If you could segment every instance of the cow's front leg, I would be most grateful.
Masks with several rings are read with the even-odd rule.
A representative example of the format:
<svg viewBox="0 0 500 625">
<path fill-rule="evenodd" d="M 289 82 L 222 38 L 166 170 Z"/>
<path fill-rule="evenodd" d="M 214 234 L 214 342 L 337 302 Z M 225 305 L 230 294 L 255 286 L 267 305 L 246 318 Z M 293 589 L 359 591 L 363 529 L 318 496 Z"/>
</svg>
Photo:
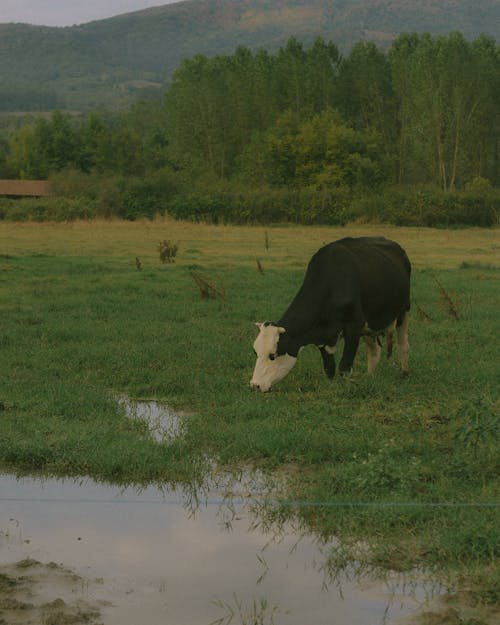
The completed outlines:
<svg viewBox="0 0 500 625">
<path fill-rule="evenodd" d="M 322 356 L 323 366 L 325 373 L 329 379 L 333 379 L 335 374 L 336 367 L 334 354 L 336 348 L 331 346 L 321 345 L 319 348 Z"/>
<path fill-rule="evenodd" d="M 360 331 L 358 327 L 352 328 L 344 328 L 343 334 L 344 336 L 344 348 L 342 358 L 339 365 L 339 370 L 340 374 L 349 373 L 352 369 L 355 357 L 358 349 L 360 338 Z"/>
</svg>

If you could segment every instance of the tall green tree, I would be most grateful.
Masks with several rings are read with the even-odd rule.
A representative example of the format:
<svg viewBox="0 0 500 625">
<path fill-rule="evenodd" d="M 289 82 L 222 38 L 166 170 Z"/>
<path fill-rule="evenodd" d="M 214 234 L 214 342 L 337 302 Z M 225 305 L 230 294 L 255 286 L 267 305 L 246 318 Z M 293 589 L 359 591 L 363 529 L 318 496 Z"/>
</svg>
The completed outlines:
<svg viewBox="0 0 500 625">
<path fill-rule="evenodd" d="M 498 93 L 499 75 L 498 52 L 493 41 L 485 37 L 470 43 L 459 33 L 453 33 L 446 37 L 432 37 L 428 35 L 400 37 L 394 44 L 390 54 L 393 72 L 393 81 L 398 97 L 400 128 L 400 181 L 406 181 L 405 174 L 412 170 L 413 176 L 409 181 L 431 181 L 445 190 L 461 186 L 475 175 L 482 175 L 491 168 L 491 150 L 498 141 Z"/>
<path fill-rule="evenodd" d="M 80 164 L 81 152 L 81 146 L 79 136 L 77 131 L 72 123 L 69 115 L 65 115 L 56 110 L 52 115 L 48 127 L 48 136 L 45 142 L 40 141 L 40 148 L 44 150 L 48 163 L 49 171 L 59 171 L 68 166 L 77 166 Z"/>
<path fill-rule="evenodd" d="M 315 40 L 310 48 L 305 48 L 301 42 L 292 37 L 283 48 L 279 50 L 275 58 L 274 71 L 274 80 L 271 86 L 275 93 L 275 99 L 278 104 L 280 113 L 286 110 L 291 110 L 302 119 L 304 119 L 333 105 L 336 86 L 336 79 L 341 60 L 340 52 L 335 44 L 319 38 Z"/>
<path fill-rule="evenodd" d="M 350 54 L 341 64 L 337 84 L 335 102 L 344 117 L 358 130 L 378 133 L 382 140 L 382 146 L 388 159 L 390 156 L 396 165 L 397 161 L 394 157 L 398 137 L 394 121 L 396 114 L 396 100 L 392 83 L 389 61 L 386 54 L 372 42 L 360 42 L 354 46 Z"/>
<path fill-rule="evenodd" d="M 473 70 L 474 78 L 472 89 L 475 100 L 469 104 L 469 115 L 466 119 L 466 142 L 468 158 L 467 164 L 469 178 L 480 177 L 486 178 L 496 185 L 500 185 L 500 48 L 491 37 L 482 35 L 471 43 L 471 50 L 474 66 Z"/>
<path fill-rule="evenodd" d="M 166 97 L 166 105 L 172 149 L 180 159 L 188 159 L 208 168 L 220 179 L 234 174 L 237 159 L 251 140 L 253 134 L 266 131 L 285 110 L 291 110 L 303 120 L 330 105 L 333 98 L 335 72 L 341 57 L 335 45 L 318 39 L 307 51 L 298 40 L 292 38 L 275 56 L 261 50 L 255 54 L 243 47 L 238 47 L 233 55 L 218 56 L 211 59 L 200 55 L 184 62 L 177 71 Z"/>
<path fill-rule="evenodd" d="M 413 99 L 413 86 L 411 72 L 411 66 L 414 54 L 419 42 L 419 36 L 414 33 L 406 33 L 399 36 L 393 43 L 389 51 L 388 57 L 391 69 L 391 82 L 395 98 L 395 111 L 394 122 L 397 145 L 396 150 L 397 160 L 396 183 L 413 182 L 413 162 L 411 157 L 412 147 L 412 127 L 414 122 Z"/>
<path fill-rule="evenodd" d="M 252 144 L 242 159 L 242 170 L 248 181 L 264 181 L 269 184 L 279 186 L 312 187 L 319 189 L 347 189 L 351 191 L 361 191 L 376 188 L 387 180 L 388 170 L 381 146 L 380 137 L 371 132 L 363 132 L 348 126 L 337 112 L 330 108 L 301 122 L 295 111 L 286 111 L 270 129 Z"/>
<path fill-rule="evenodd" d="M 181 162 L 186 162 L 209 170 L 218 177 L 225 177 L 227 170 L 228 162 L 230 118 L 229 112 L 230 102 L 227 83 L 228 61 L 227 57 L 217 57 L 211 60 L 201 54 L 191 59 L 185 60 L 174 74 L 172 83 L 166 97 L 170 139 L 174 156 Z"/>
<path fill-rule="evenodd" d="M 52 172 L 61 170 L 67 167 L 79 167 L 81 163 L 81 146 L 78 134 L 71 122 L 69 117 L 56 110 L 49 120 L 40 117 L 33 126 L 25 126 L 11 139 L 10 152 L 8 160 L 9 165 L 19 177 L 29 179 L 46 178 Z"/>
<path fill-rule="evenodd" d="M 342 56 L 337 46 L 332 42 L 327 42 L 321 38 L 317 38 L 307 52 L 308 72 L 306 87 L 308 95 L 311 100 L 311 111 L 315 114 L 335 105 L 336 101 L 335 97 L 338 87 L 337 83 L 342 61 Z"/>
<path fill-rule="evenodd" d="M 110 141 L 110 130 L 100 115 L 96 113 L 91 113 L 83 124 L 80 130 L 80 135 L 82 148 L 80 164 L 81 169 L 86 172 L 94 171 L 101 173 L 106 170 L 105 154 L 106 148 Z"/>
</svg>

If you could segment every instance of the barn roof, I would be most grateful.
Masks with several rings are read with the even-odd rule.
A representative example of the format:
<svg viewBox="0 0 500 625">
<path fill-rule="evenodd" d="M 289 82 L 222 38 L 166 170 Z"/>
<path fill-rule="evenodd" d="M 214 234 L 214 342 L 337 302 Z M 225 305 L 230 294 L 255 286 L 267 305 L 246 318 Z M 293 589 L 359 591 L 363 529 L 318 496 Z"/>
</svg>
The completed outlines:
<svg viewBox="0 0 500 625">
<path fill-rule="evenodd" d="M 42 180 L 0 180 L 0 196 L 47 196 L 50 194 L 48 181 Z"/>
</svg>

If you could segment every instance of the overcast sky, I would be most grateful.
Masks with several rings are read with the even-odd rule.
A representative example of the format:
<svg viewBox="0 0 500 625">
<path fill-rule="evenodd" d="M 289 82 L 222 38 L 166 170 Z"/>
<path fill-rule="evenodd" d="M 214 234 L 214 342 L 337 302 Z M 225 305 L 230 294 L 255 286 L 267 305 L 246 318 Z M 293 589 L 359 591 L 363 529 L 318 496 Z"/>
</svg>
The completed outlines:
<svg viewBox="0 0 500 625">
<path fill-rule="evenodd" d="M 39 25 L 56 26 L 69 26 L 105 18 L 154 6 L 169 4 L 180 0 L 0 0 L 0 23 L 13 22 L 21 22 Z"/>
</svg>

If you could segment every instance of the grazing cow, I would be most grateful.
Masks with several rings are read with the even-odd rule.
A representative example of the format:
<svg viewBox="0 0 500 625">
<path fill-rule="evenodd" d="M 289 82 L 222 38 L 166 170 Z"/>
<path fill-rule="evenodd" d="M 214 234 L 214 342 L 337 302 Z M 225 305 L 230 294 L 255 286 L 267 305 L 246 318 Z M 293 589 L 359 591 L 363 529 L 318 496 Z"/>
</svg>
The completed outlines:
<svg viewBox="0 0 500 625">
<path fill-rule="evenodd" d="M 373 372 L 380 358 L 380 335 L 387 335 L 388 358 L 392 352 L 393 332 L 397 333 L 398 353 L 401 371 L 408 374 L 408 313 L 410 306 L 410 280 L 411 266 L 405 251 L 396 243 L 382 237 L 348 237 L 328 244 L 318 250 L 310 260 L 302 286 L 283 316 L 276 322 L 256 323 L 260 331 L 253 345 L 257 358 L 250 386 L 265 393 L 277 382 L 286 376 L 296 362 L 299 350 L 305 345 L 315 344 L 321 352 L 324 370 L 329 379 L 335 375 L 335 350 L 339 337 L 344 338 L 344 347 L 339 369 L 341 374 L 351 371 L 361 336 L 366 344 L 368 355 L 368 373 Z"/>
</svg>

